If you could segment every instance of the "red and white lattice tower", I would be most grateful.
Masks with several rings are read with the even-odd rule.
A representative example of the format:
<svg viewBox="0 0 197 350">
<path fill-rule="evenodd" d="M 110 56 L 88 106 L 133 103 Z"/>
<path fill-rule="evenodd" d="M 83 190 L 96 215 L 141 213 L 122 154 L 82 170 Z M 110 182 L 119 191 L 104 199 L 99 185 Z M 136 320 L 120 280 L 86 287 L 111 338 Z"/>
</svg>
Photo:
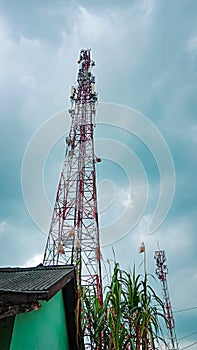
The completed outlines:
<svg viewBox="0 0 197 350">
<path fill-rule="evenodd" d="M 95 156 L 94 145 L 95 107 L 97 100 L 97 94 L 94 90 L 95 78 L 90 69 L 96 64 L 91 58 L 90 49 L 81 50 L 78 62 L 79 66 L 76 86 L 71 87 L 71 109 L 69 109 L 71 120 L 71 125 L 69 134 L 66 138 L 66 142 L 67 146 L 65 159 L 59 182 L 53 214 L 51 224 L 44 255 L 44 265 L 67 264 L 75 264 L 77 273 L 78 285 L 96 286 L 98 295 L 102 299 L 101 276 L 101 264 L 100 260 L 101 256 L 100 249 L 96 185 L 95 164 L 101 160 Z"/>
<path fill-rule="evenodd" d="M 162 288 L 163 299 L 164 301 L 165 314 L 167 321 L 167 325 L 170 343 L 170 347 L 168 347 L 172 350 L 177 350 L 179 349 L 176 335 L 175 327 L 175 323 L 171 304 L 170 299 L 168 287 L 167 280 L 168 269 L 167 268 L 165 251 L 163 250 L 157 250 L 154 257 L 156 261 L 157 269 L 156 268 L 156 273 L 161 282 Z"/>
</svg>

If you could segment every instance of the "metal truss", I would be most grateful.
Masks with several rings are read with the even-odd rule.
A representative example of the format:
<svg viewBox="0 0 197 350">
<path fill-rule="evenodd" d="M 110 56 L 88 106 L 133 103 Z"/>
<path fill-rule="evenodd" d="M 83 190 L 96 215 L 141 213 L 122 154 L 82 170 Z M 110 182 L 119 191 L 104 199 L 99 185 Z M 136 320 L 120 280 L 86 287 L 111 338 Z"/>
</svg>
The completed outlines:
<svg viewBox="0 0 197 350">
<path fill-rule="evenodd" d="M 66 138 L 67 149 L 58 187 L 54 209 L 43 261 L 44 265 L 69 264 L 76 264 L 78 283 L 84 285 L 95 286 L 95 280 L 98 294 L 101 298 L 101 265 L 100 260 L 101 256 L 100 249 L 96 186 L 95 169 L 95 163 L 101 160 L 95 156 L 94 146 L 95 106 L 97 99 L 97 95 L 94 91 L 95 78 L 92 74 L 91 69 L 96 63 L 90 59 L 90 50 L 81 50 L 78 62 L 79 67 L 76 85 L 71 88 L 71 109 L 69 109 L 71 120 L 71 126 L 69 134 Z"/>
<path fill-rule="evenodd" d="M 167 268 L 165 251 L 163 250 L 157 250 L 154 257 L 156 261 L 157 269 L 156 268 L 156 273 L 161 282 L 163 298 L 164 302 L 165 314 L 167 320 L 167 324 L 168 332 L 170 343 L 170 349 L 173 350 L 177 350 L 179 349 L 176 335 L 175 327 L 175 323 L 171 304 L 170 299 L 168 287 L 167 280 L 168 269 Z"/>
</svg>

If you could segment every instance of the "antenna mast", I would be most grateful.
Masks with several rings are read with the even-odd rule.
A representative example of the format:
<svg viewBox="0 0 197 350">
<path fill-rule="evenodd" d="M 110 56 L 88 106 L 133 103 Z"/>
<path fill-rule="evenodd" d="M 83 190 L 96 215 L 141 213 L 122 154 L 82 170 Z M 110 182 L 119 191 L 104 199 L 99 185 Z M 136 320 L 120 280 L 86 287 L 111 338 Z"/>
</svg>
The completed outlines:
<svg viewBox="0 0 197 350">
<path fill-rule="evenodd" d="M 165 251 L 163 250 L 157 250 L 154 257 L 156 261 L 157 268 L 156 269 L 156 273 L 160 281 L 161 281 L 162 291 L 164 301 L 165 315 L 168 322 L 167 325 L 169 337 L 171 345 L 170 349 L 173 350 L 179 350 L 176 334 L 175 329 L 175 323 L 173 315 L 172 307 L 171 305 L 169 293 L 167 281 L 168 268 L 167 268 Z"/>
<path fill-rule="evenodd" d="M 69 111 L 71 119 L 71 125 L 69 134 L 66 138 L 67 145 L 65 158 L 62 171 L 60 177 L 52 219 L 44 255 L 44 265 L 68 264 L 75 264 L 76 266 L 78 285 L 96 286 L 98 296 L 102 302 L 101 257 L 97 205 L 95 163 L 101 160 L 95 156 L 94 146 L 95 108 L 97 100 L 97 94 L 94 90 L 95 78 L 90 69 L 96 64 L 91 58 L 90 49 L 80 50 L 80 54 L 78 62 L 79 66 L 77 78 L 77 83 L 72 87 L 70 96 L 71 104 Z"/>
</svg>

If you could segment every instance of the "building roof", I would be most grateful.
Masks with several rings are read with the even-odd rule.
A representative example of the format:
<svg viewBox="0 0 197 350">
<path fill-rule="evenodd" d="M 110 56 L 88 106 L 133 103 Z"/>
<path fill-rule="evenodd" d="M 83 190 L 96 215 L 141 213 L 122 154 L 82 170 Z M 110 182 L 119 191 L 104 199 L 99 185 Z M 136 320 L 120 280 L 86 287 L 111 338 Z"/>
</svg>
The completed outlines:
<svg viewBox="0 0 197 350">
<path fill-rule="evenodd" d="M 42 306 L 39 300 L 44 300 L 48 301 L 50 299 L 60 290 L 62 290 L 67 327 L 69 342 L 69 349 L 78 349 L 76 338 L 77 333 L 75 319 L 75 311 L 77 300 L 77 296 L 76 277 L 75 270 L 73 265 L 57 265 L 55 266 L 40 266 L 28 268 L 0 268 L 0 320 L 9 317 L 14 316 L 17 314 L 40 309 Z"/>
<path fill-rule="evenodd" d="M 36 300 L 48 300 L 61 289 L 73 278 L 75 278 L 75 273 L 73 265 L 62 266 L 64 265 L 58 266 L 42 266 L 27 268 L 0 268 L 0 301 L 9 303 L 14 301 L 15 303 L 35 301 Z"/>
</svg>

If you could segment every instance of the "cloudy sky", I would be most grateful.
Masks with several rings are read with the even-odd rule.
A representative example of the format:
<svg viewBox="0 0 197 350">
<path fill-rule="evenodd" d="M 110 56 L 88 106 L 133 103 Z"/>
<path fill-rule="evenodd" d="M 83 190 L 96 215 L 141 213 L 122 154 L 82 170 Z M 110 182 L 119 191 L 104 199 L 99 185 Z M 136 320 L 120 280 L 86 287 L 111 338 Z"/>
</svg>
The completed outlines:
<svg viewBox="0 0 197 350">
<path fill-rule="evenodd" d="M 152 154 L 141 140 L 121 130 L 98 126 L 96 132 L 96 137 L 112 138 L 123 143 L 132 150 L 143 165 L 149 186 L 148 201 L 144 213 L 136 227 L 124 237 L 113 244 L 117 259 L 123 268 L 132 268 L 134 261 L 140 272 L 142 256 L 137 252 L 142 241 L 146 243 L 148 268 L 149 272 L 154 273 L 155 267 L 153 256 L 158 243 L 166 252 L 169 271 L 169 286 L 171 298 L 175 313 L 178 339 L 197 331 L 197 309 L 179 312 L 179 310 L 197 307 L 196 200 L 197 196 L 196 189 L 197 104 L 196 100 L 197 88 L 197 23 L 196 18 L 197 4 L 195 0 L 144 0 L 123 1 L 100 1 L 96 3 L 91 1 L 37 0 L 0 0 L 0 89 L 1 112 L 0 116 L 1 130 L 0 143 L 1 147 L 0 246 L 0 266 L 20 266 L 36 264 L 41 260 L 47 236 L 38 228 L 29 215 L 23 198 L 21 184 L 21 165 L 28 142 L 40 126 L 55 114 L 69 107 L 69 90 L 76 78 L 78 53 L 81 48 L 91 48 L 93 57 L 96 61 L 96 88 L 99 94 L 99 101 L 113 103 L 133 108 L 148 118 L 159 130 L 167 142 L 173 157 L 176 175 L 176 187 L 173 203 L 165 221 L 153 234 L 148 234 L 148 227 L 159 196 L 160 179 L 157 165 Z M 101 205 L 105 193 L 114 200 L 100 215 L 101 226 L 115 220 L 116 214 L 134 205 L 129 195 L 128 179 L 119 165 L 104 158 L 97 171 Z M 52 149 L 46 163 L 44 177 L 47 195 L 52 206 L 54 199 L 65 150 L 65 144 L 62 138 Z M 180 341 L 181 347 L 186 347 L 197 340 L 197 333 Z M 104 259 L 112 258 L 112 244 L 103 248 Z M 145 185 L 139 179 L 134 192 L 142 196 Z M 32 176 L 29 183 L 35 182 Z M 197 349 L 195 345 L 189 349 Z M 41 213 L 45 208 L 39 208 Z"/>
</svg>

